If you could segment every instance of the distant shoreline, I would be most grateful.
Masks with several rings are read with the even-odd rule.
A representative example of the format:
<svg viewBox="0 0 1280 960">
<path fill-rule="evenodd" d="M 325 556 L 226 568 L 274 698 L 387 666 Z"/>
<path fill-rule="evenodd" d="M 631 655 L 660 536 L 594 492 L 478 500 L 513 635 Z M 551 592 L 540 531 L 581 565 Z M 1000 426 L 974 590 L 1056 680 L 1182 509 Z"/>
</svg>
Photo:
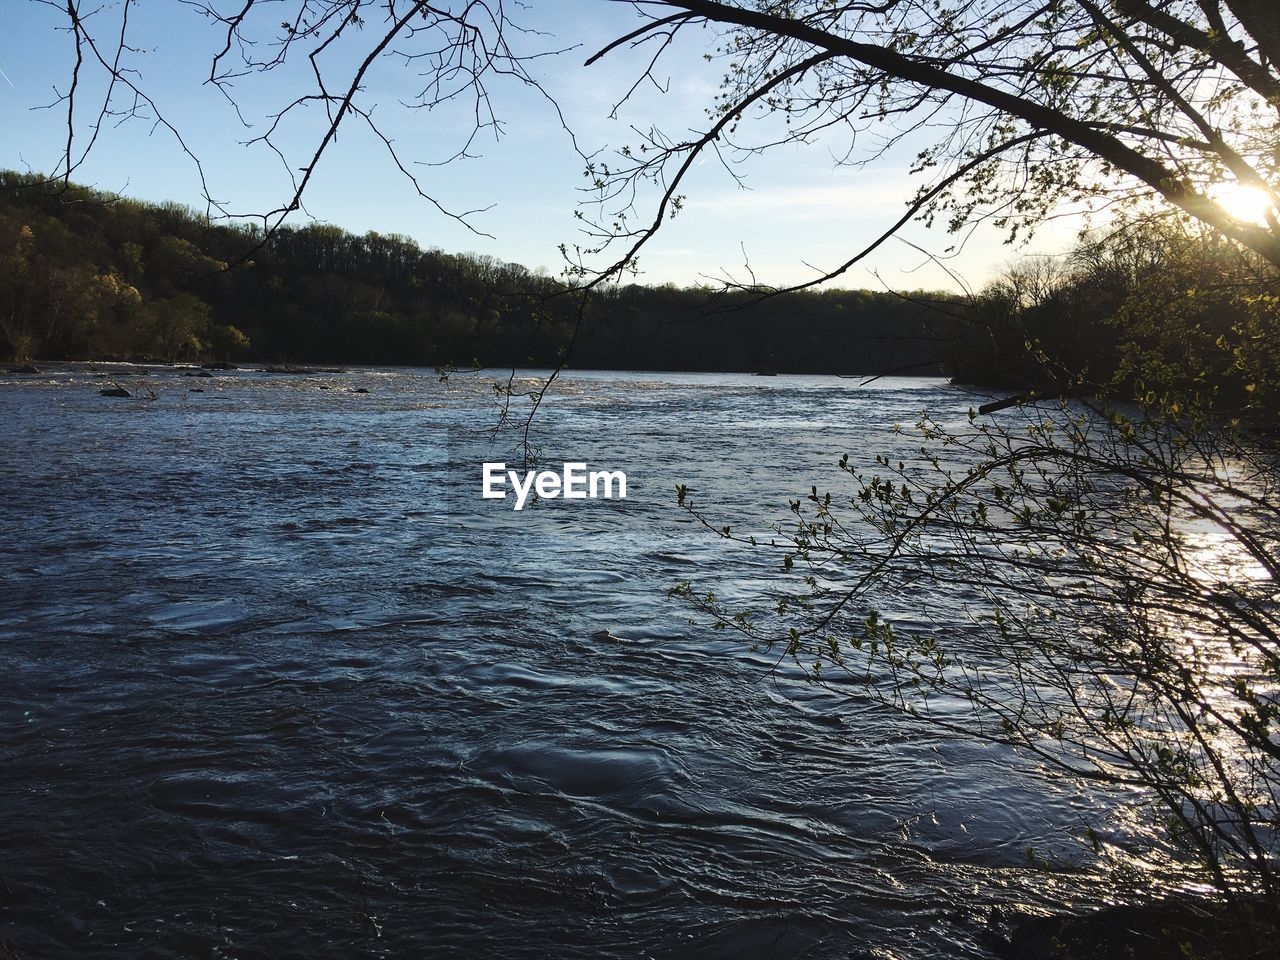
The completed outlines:
<svg viewBox="0 0 1280 960">
<path fill-rule="evenodd" d="M 285 375 L 338 375 L 354 370 L 419 370 L 434 371 L 442 368 L 420 363 L 344 363 L 340 361 L 286 361 L 244 360 L 225 362 L 191 360 L 187 361 L 100 359 L 76 359 L 0 361 L 0 373 L 34 375 L 32 371 L 16 369 L 30 365 L 43 372 L 44 366 L 71 365 L 190 371 L 201 370 L 212 372 L 255 372 Z M 877 378 L 948 380 L 947 374 L 912 370 L 887 372 L 878 371 L 838 372 L 823 370 L 761 370 L 696 367 L 575 367 L 570 365 L 559 368 L 559 375 L 587 373 L 617 374 L 622 373 L 649 374 L 713 374 L 755 376 L 766 379 L 776 376 L 821 376 L 855 380 Z M 514 369 L 519 374 L 551 374 L 555 368 L 544 366 L 514 366 L 494 364 L 486 367 L 447 369 L 449 375 L 472 375 L 496 372 L 509 373 Z"/>
</svg>

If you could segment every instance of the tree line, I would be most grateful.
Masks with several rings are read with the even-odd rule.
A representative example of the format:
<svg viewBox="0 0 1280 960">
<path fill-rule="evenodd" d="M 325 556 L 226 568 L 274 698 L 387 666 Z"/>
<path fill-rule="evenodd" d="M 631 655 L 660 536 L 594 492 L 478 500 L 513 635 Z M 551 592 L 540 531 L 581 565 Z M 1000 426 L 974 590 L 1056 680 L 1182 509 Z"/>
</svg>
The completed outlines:
<svg viewBox="0 0 1280 960">
<path fill-rule="evenodd" d="M 1089 236 L 1060 257 L 1027 257 L 1013 264 L 963 306 L 953 375 L 962 382 L 999 386 L 1042 398 L 1107 399 L 1111 402 L 1139 404 L 1162 419 L 1191 419 L 1188 430 L 1237 421 L 1248 424 L 1257 438 L 1274 437 L 1280 406 L 1280 344 L 1275 335 L 1280 307 L 1274 268 L 1264 258 L 1189 218 L 1150 216 L 1119 222 L 1108 233 Z"/>
<path fill-rule="evenodd" d="M 484 255 L 446 253 L 397 234 L 354 234 L 330 225 L 284 226 L 265 236 L 253 226 L 215 224 L 182 204 L 143 202 L 14 172 L 0 172 L 0 354 L 15 359 L 229 360 L 437 365 L 555 365 L 567 359 L 576 367 L 846 373 L 937 372 L 948 357 L 951 320 L 929 306 L 939 297 L 853 290 L 803 291 L 762 298 L 752 292 L 669 285 L 608 284 L 583 294 L 553 275 Z"/>
<path fill-rule="evenodd" d="M 1086 240 L 1063 257 L 1024 258 L 974 296 L 833 289 L 793 290 L 762 296 L 761 291 L 613 283 L 584 292 L 549 274 L 489 256 L 447 253 L 399 235 L 353 234 L 331 225 L 281 227 L 265 237 L 252 226 L 216 224 L 180 203 L 151 204 L 19 173 L 0 172 L 0 354 L 13 360 L 88 359 L 358 363 L 457 366 L 571 364 L 579 368 L 721 370 L 850 374 L 943 373 L 959 382 L 1061 395 L 1093 395 L 1124 380 L 1126 394 L 1196 390 L 1255 410 L 1269 410 L 1277 341 L 1264 333 L 1275 302 L 1261 260 L 1215 233 L 1160 218 L 1135 219 L 1123 230 Z"/>
</svg>

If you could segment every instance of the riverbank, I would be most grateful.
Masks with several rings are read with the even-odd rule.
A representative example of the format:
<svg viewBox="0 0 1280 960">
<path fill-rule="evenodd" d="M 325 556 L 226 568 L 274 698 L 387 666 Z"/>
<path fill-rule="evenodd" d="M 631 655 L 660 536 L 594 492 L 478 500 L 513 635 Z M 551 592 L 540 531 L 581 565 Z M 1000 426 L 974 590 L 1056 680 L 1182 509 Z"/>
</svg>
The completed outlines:
<svg viewBox="0 0 1280 960">
<path fill-rule="evenodd" d="M 1176 897 L 1148 904 L 1116 906 L 1084 914 L 1040 917 L 1012 922 L 1010 932 L 998 941 L 998 951 L 1005 960 L 1240 960 L 1275 956 L 1280 927 L 1275 916 L 1266 913 L 1261 904 L 1229 906 L 1221 901 L 1187 897 Z"/>
</svg>

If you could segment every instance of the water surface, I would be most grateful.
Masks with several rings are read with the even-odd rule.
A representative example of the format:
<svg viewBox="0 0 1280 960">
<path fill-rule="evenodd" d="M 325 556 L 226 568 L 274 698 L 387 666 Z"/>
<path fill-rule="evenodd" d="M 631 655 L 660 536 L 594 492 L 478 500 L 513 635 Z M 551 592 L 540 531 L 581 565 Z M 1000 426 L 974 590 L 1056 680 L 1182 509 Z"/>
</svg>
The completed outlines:
<svg viewBox="0 0 1280 960">
<path fill-rule="evenodd" d="M 813 688 L 732 638 L 695 623 L 666 590 L 685 578 L 743 596 L 778 578 L 778 563 L 720 541 L 676 510 L 674 485 L 684 482 L 704 510 L 744 531 L 787 517 L 786 499 L 839 482 L 838 456 L 908 455 L 912 441 L 891 431 L 923 410 L 960 421 L 974 399 L 936 380 L 568 373 L 539 413 L 534 438 L 544 458 L 626 470 L 627 501 L 545 502 L 520 512 L 480 497 L 480 463 L 518 456 L 510 437 L 494 440 L 493 378 L 372 369 L 302 377 L 239 371 L 202 379 L 176 371 L 111 374 L 126 386 L 151 385 L 157 400 L 101 398 L 104 368 L 70 365 L 0 381 L 0 846 L 0 927 L 20 957 L 206 957 L 635 956 L 989 958 L 981 927 L 992 907 L 1048 910 L 1096 901 L 1105 890 L 1072 836 L 1101 812 L 1077 785 L 1016 766 L 1007 752 L 942 738 L 862 699 Z M 961 615 L 958 598 L 934 594 L 910 601 L 921 624 Z M 1028 863 L 1027 847 L 1058 864 L 1049 873 Z"/>
</svg>

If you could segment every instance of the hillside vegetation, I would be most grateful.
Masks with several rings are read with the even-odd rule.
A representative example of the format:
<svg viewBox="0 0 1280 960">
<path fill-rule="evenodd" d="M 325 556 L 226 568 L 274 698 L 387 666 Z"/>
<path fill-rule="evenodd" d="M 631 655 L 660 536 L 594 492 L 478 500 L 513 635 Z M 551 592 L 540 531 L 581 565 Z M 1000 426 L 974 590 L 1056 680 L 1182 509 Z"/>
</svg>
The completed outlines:
<svg viewBox="0 0 1280 960">
<path fill-rule="evenodd" d="M 255 360 L 438 365 L 503 364 L 553 365 L 563 358 L 576 326 L 580 302 L 558 278 L 484 255 L 447 253 L 398 235 L 352 233 L 321 224 L 281 228 L 264 241 L 251 226 L 217 225 L 179 203 L 150 204 L 74 186 L 47 185 L 38 177 L 0 171 L 0 355 L 17 360 L 44 359 Z M 635 285 L 611 286 L 590 297 L 570 362 L 576 367 L 845 373 L 938 372 L 938 362 L 949 360 L 947 344 L 939 342 L 947 318 L 912 298 L 881 292 L 835 290 L 787 294 L 738 310 L 731 294 L 708 306 L 709 289 Z"/>
</svg>

